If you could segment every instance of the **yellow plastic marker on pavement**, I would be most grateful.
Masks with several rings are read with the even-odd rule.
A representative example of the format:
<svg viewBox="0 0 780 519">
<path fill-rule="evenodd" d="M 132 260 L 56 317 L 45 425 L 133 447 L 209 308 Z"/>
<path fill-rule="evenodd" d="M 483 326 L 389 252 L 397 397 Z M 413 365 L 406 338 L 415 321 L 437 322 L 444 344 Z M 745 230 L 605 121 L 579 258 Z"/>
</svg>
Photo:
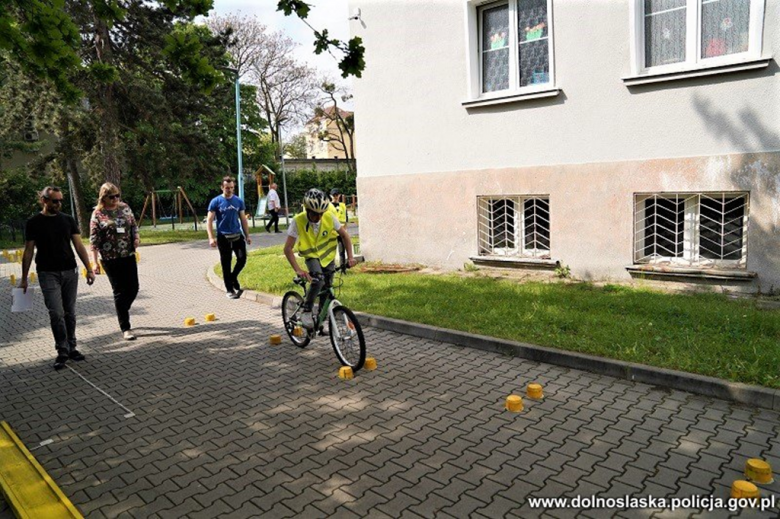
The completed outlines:
<svg viewBox="0 0 780 519">
<path fill-rule="evenodd" d="M 214 313 L 210 313 L 205 315 L 205 321 L 210 322 L 212 322 L 216 320 L 216 316 Z"/>
<path fill-rule="evenodd" d="M 11 274 L 10 277 L 10 283 L 14 288 L 16 285 L 16 278 L 15 274 Z"/>
<path fill-rule="evenodd" d="M 532 383 L 527 385 L 526 393 L 528 398 L 535 399 L 543 399 L 543 389 L 541 385 L 536 383 Z"/>
<path fill-rule="evenodd" d="M 515 395 L 509 395 L 506 400 L 505 407 L 508 411 L 517 413 L 522 412 L 524 408 L 521 396 Z"/>
<path fill-rule="evenodd" d="M 354 376 L 352 368 L 348 366 L 345 366 L 340 368 L 338 376 L 342 379 L 349 380 L 354 378 Z"/>
<path fill-rule="evenodd" d="M 185 318 L 184 323 L 185 326 L 192 326 L 196 324 L 195 318 L 189 317 L 187 318 Z"/>
<path fill-rule="evenodd" d="M 372 357 L 369 357 L 365 359 L 364 368 L 368 371 L 372 371 L 377 369 L 377 364 L 376 359 Z"/>
<path fill-rule="evenodd" d="M 733 482 L 731 489 L 731 497 L 736 499 L 743 498 L 757 498 L 761 495 L 758 487 L 752 483 L 742 480 L 738 480 Z"/>
<path fill-rule="evenodd" d="M 0 425 L 0 486 L 6 500 L 18 518 L 45 518 L 49 519 L 68 518 L 84 518 L 80 513 L 24 445 L 8 424 L 3 421 Z"/>
<path fill-rule="evenodd" d="M 762 459 L 755 458 L 747 460 L 744 473 L 747 478 L 755 483 L 764 484 L 769 484 L 773 483 L 773 477 L 771 465 Z"/>
<path fill-rule="evenodd" d="M 29 275 L 29 279 L 30 283 L 35 283 L 36 281 L 36 277 L 37 277 L 35 272 L 31 272 Z"/>
<path fill-rule="evenodd" d="M 281 335 L 276 334 L 269 336 L 269 343 L 272 345 L 280 345 L 282 341 Z"/>
</svg>

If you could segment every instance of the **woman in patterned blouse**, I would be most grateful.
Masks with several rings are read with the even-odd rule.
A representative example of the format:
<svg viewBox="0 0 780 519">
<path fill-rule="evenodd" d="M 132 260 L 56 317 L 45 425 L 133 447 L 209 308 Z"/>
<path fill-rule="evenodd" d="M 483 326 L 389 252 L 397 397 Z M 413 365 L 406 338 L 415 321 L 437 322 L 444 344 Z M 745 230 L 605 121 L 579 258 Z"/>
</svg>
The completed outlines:
<svg viewBox="0 0 780 519">
<path fill-rule="evenodd" d="M 136 338 L 131 328 L 129 317 L 129 310 L 137 295 L 139 288 L 138 276 L 135 252 L 140 243 L 137 224 L 132 211 L 127 204 L 120 202 L 120 191 L 113 183 L 104 183 L 100 188 L 98 201 L 90 221 L 90 242 L 93 261 L 96 266 L 96 273 L 100 273 L 101 266 L 98 262 L 98 251 L 102 260 L 102 266 L 109 278 L 113 291 L 115 305 L 120 327 L 125 340 L 132 340 Z"/>
</svg>

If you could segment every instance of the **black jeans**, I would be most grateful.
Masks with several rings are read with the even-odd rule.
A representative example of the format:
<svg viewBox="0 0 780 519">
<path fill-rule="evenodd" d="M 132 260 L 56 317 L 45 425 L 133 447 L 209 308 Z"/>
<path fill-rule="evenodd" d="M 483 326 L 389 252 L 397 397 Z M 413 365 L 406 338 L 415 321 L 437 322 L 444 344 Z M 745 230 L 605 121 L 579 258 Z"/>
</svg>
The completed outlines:
<svg viewBox="0 0 780 519">
<path fill-rule="evenodd" d="M 269 221 L 265 227 L 268 232 L 270 232 L 270 228 L 273 224 L 275 232 L 279 232 L 279 209 L 270 209 L 269 213 L 271 217 Z"/>
<path fill-rule="evenodd" d="M 75 312 L 77 291 L 79 279 L 77 269 L 53 272 L 38 272 L 40 286 L 50 318 L 50 324 L 58 354 L 68 354 L 68 352 L 76 349 L 76 338 L 75 334 L 76 322 Z"/>
<path fill-rule="evenodd" d="M 219 250 L 224 283 L 227 291 L 231 292 L 240 288 L 237 277 L 246 264 L 247 258 L 246 243 L 243 236 L 232 242 L 228 240 L 223 234 L 218 234 L 217 239 L 218 250 Z M 232 255 L 234 252 L 236 256 L 235 268 L 231 271 Z"/>
<path fill-rule="evenodd" d="M 128 257 L 102 261 L 103 267 L 107 275 L 112 286 L 116 311 L 121 331 L 126 331 L 131 329 L 129 315 L 129 311 L 139 291 L 139 285 L 136 258 L 134 255 Z"/>
<path fill-rule="evenodd" d="M 319 259 L 306 259 L 306 266 L 312 278 L 312 281 L 306 295 L 303 307 L 304 311 L 311 311 L 315 300 L 317 296 L 323 288 L 330 287 L 335 273 L 335 261 L 330 263 L 327 267 L 323 268 Z M 320 305 L 321 305 L 324 298 L 320 298 Z"/>
</svg>

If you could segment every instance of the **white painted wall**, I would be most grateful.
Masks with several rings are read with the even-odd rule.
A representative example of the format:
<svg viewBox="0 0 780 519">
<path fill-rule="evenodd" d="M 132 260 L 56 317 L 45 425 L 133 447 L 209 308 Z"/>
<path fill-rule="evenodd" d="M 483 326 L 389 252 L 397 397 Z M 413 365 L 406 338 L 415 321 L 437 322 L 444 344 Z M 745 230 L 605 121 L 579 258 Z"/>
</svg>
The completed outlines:
<svg viewBox="0 0 780 519">
<path fill-rule="evenodd" d="M 362 21 L 351 21 L 352 34 L 364 38 L 367 67 L 361 79 L 355 81 L 355 101 L 359 136 L 360 177 L 532 166 L 716 155 L 780 150 L 780 69 L 774 59 L 767 69 L 664 83 L 648 87 L 627 88 L 620 79 L 631 74 L 629 39 L 629 6 L 626 0 L 553 0 L 556 84 L 564 93 L 555 98 L 467 110 L 461 104 L 468 96 L 465 0 L 350 0 L 350 13 L 360 7 Z M 770 57 L 780 53 L 780 0 L 766 0 L 762 56 Z"/>
</svg>

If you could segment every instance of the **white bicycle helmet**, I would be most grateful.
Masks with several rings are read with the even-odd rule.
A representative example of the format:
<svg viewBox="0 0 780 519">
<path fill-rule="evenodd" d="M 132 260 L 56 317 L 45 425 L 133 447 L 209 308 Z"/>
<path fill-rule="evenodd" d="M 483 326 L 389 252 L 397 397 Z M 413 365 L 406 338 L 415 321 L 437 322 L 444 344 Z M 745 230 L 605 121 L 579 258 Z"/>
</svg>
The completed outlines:
<svg viewBox="0 0 780 519">
<path fill-rule="evenodd" d="M 320 214 L 324 213 L 328 208 L 330 203 L 324 192 L 316 188 L 312 188 L 305 193 L 304 200 L 304 206 L 310 210 Z"/>
</svg>

